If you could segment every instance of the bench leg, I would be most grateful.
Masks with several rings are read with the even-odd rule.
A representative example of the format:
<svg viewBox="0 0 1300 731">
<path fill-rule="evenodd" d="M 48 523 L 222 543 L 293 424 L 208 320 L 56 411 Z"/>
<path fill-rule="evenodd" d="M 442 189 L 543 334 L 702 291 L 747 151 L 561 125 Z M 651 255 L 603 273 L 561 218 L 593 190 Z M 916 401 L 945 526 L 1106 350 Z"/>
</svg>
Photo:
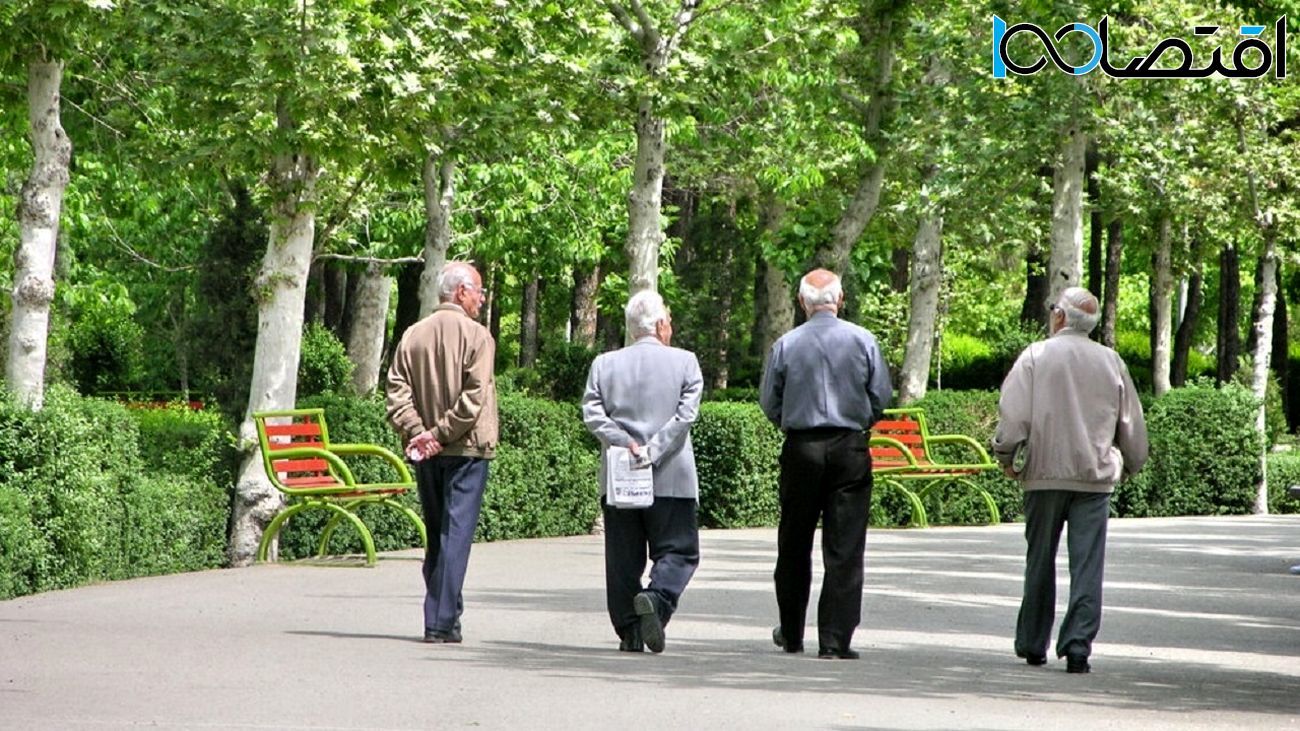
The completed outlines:
<svg viewBox="0 0 1300 731">
<path fill-rule="evenodd" d="M 907 526 L 924 528 L 929 526 L 925 509 L 917 494 L 905 486 L 898 480 L 882 479 L 879 484 L 893 488 L 901 492 L 911 505 L 911 515 Z"/>
<path fill-rule="evenodd" d="M 318 545 L 317 557 L 324 557 L 331 537 L 335 529 L 342 520 L 349 520 L 360 534 L 367 559 L 367 566 L 375 565 L 377 558 L 372 534 L 360 519 L 353 511 L 355 507 L 365 501 L 352 501 L 341 506 L 333 503 L 322 503 L 322 506 L 334 513 L 322 532 L 322 536 Z"/>
<path fill-rule="evenodd" d="M 291 506 L 280 512 L 264 530 L 258 549 L 257 558 L 259 562 L 267 561 L 269 547 L 283 526 L 292 516 L 318 504 L 311 502 L 301 502 Z"/>
<path fill-rule="evenodd" d="M 983 500 L 990 516 L 990 525 L 996 525 L 1001 522 L 999 510 L 995 500 L 989 492 L 968 478 L 958 478 L 951 480 L 936 480 L 927 484 L 917 492 L 922 498 L 933 489 L 939 489 L 948 484 L 953 484 L 968 488 Z"/>
<path fill-rule="evenodd" d="M 421 538 L 422 544 L 426 549 L 428 545 L 428 540 L 426 528 L 422 519 L 414 510 L 407 506 L 392 498 L 385 498 L 382 503 L 400 511 L 405 514 L 408 518 L 416 527 Z"/>
</svg>

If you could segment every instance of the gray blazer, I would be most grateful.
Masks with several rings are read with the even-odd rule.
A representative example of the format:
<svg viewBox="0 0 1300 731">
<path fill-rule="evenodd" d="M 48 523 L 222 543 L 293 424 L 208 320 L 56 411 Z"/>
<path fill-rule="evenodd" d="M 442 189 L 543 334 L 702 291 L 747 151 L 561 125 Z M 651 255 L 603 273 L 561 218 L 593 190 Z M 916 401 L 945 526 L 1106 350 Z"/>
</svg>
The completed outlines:
<svg viewBox="0 0 1300 731">
<path fill-rule="evenodd" d="M 654 494 L 658 497 L 689 498 L 698 499 L 698 481 L 689 430 L 698 415 L 703 383 L 698 359 L 689 351 L 666 346 L 653 336 L 647 336 L 624 348 L 597 356 L 590 368 L 582 405 L 583 420 L 589 430 L 601 443 L 600 494 L 605 495 L 605 459 L 608 445 L 626 447 L 631 440 L 649 448 L 654 470 Z"/>
</svg>

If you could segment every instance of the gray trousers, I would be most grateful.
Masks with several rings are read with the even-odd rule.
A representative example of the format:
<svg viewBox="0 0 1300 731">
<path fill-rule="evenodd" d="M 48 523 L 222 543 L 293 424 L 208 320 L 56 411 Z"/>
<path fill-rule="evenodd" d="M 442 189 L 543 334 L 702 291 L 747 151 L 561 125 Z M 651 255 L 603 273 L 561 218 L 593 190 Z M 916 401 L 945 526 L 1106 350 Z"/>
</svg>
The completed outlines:
<svg viewBox="0 0 1300 731">
<path fill-rule="evenodd" d="M 1016 629 L 1015 650 L 1019 654 L 1046 656 L 1054 618 L 1056 591 L 1055 559 L 1063 526 L 1068 523 L 1067 543 L 1070 575 L 1070 594 L 1068 608 L 1060 629 L 1056 649 L 1057 658 L 1072 655 L 1090 656 L 1093 642 L 1100 628 L 1105 547 L 1110 494 L 1094 493 L 1059 490 L 1033 490 L 1024 494 L 1027 551 L 1023 598 Z"/>
</svg>

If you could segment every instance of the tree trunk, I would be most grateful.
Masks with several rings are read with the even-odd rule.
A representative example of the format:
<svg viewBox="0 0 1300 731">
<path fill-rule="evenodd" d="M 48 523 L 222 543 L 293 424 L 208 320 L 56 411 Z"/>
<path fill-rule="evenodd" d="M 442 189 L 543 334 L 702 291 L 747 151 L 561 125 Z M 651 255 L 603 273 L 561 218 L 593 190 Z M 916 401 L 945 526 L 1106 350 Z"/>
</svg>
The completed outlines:
<svg viewBox="0 0 1300 731">
<path fill-rule="evenodd" d="M 1107 234 L 1105 273 L 1102 301 L 1101 336 L 1100 343 L 1112 349 L 1116 347 L 1116 325 L 1120 276 L 1123 248 L 1123 220 L 1117 217 L 1108 223 Z"/>
<path fill-rule="evenodd" d="M 423 267 L 420 263 L 402 264 L 396 277 L 397 291 L 397 299 L 393 332 L 386 351 L 385 363 L 380 373 L 385 374 L 395 351 L 407 328 L 419 320 L 420 301 L 419 291 Z"/>
<path fill-rule="evenodd" d="M 313 251 L 315 220 L 315 185 L 320 169 L 310 156 L 287 153 L 275 157 L 269 176 L 273 199 L 269 243 L 254 285 L 259 309 L 258 327 L 248 405 L 239 433 L 243 444 L 255 446 L 258 442 L 251 414 L 261 411 L 293 408 L 295 401 L 307 278 Z M 261 456 L 255 447 L 244 456 L 234 499 L 229 557 L 234 567 L 252 563 L 264 528 L 282 506 L 282 498 L 266 478 Z M 280 129 L 293 127 L 280 101 L 278 111 Z"/>
<path fill-rule="evenodd" d="M 899 401 L 902 406 L 923 397 L 927 389 L 942 280 L 942 252 L 941 239 L 943 223 L 942 211 L 922 195 L 922 214 L 914 241 L 908 330 L 903 364 L 899 374 Z"/>
<path fill-rule="evenodd" d="M 1099 301 L 1103 294 L 1104 229 L 1103 217 L 1100 197 L 1100 188 L 1097 178 L 1097 172 L 1100 162 L 1095 141 L 1090 140 L 1085 159 L 1085 177 L 1087 181 L 1087 193 L 1090 210 L 1088 262 L 1088 282 L 1087 287 Z M 1092 337 L 1096 340 L 1101 332 L 1095 330 Z"/>
<path fill-rule="evenodd" d="M 600 280 L 600 270 L 597 264 L 575 266 L 573 273 L 574 284 L 572 296 L 570 321 L 571 342 L 587 348 L 595 348 L 597 329 L 597 297 Z"/>
<path fill-rule="evenodd" d="M 1151 282 L 1153 309 L 1152 330 L 1153 334 L 1152 367 L 1153 391 L 1157 397 L 1171 390 L 1170 378 L 1172 327 L 1171 321 L 1173 284 L 1172 263 L 1172 222 L 1167 214 L 1162 214 L 1159 220 L 1153 273 Z"/>
<path fill-rule="evenodd" d="M 28 98 L 29 134 L 34 156 L 31 171 L 20 192 L 18 207 L 19 241 L 14 257 L 11 322 L 5 377 L 8 387 L 22 404 L 33 410 L 41 410 L 43 400 L 50 308 L 55 292 L 53 271 L 64 192 L 68 184 L 72 146 L 61 125 L 60 98 L 63 65 L 61 61 L 33 60 L 28 64 Z"/>
<path fill-rule="evenodd" d="M 795 299 L 790 285 L 783 270 L 772 263 L 771 258 L 760 254 L 759 269 L 761 280 L 763 306 L 758 315 L 759 351 L 764 367 L 773 343 L 794 326 L 795 314 Z M 765 231 L 771 236 L 781 228 L 786 212 L 786 204 L 771 196 L 765 203 L 762 214 Z"/>
<path fill-rule="evenodd" d="M 352 384 L 354 393 L 362 396 L 370 394 L 378 386 L 392 283 L 392 278 L 387 275 L 380 264 L 371 263 L 364 272 L 353 276 L 356 286 L 350 299 L 351 320 L 347 328 L 348 336 L 346 346 L 348 355 L 354 366 Z"/>
<path fill-rule="evenodd" d="M 1048 281 L 1046 270 L 1047 263 L 1045 255 L 1040 245 L 1036 242 L 1030 242 L 1026 257 L 1026 293 L 1019 319 L 1023 324 L 1046 327 L 1048 311 L 1044 304 L 1047 299 Z"/>
<path fill-rule="evenodd" d="M 323 325 L 342 340 L 344 335 L 347 306 L 347 297 L 349 289 L 349 277 L 346 269 L 336 264 L 326 263 L 323 269 L 324 295 L 324 312 Z"/>
<path fill-rule="evenodd" d="M 1192 275 L 1188 284 L 1186 306 L 1184 310 L 1176 333 L 1173 360 L 1171 371 L 1171 386 L 1180 387 L 1186 383 L 1190 352 L 1203 298 L 1203 275 L 1199 268 Z"/>
<path fill-rule="evenodd" d="M 309 269 L 307 291 L 305 297 L 304 314 L 305 322 L 310 323 L 323 324 L 325 320 L 326 300 L 326 291 L 325 274 L 326 262 L 321 260 L 315 260 Z"/>
<path fill-rule="evenodd" d="M 539 304 L 540 276 L 531 276 L 526 281 L 523 290 L 520 325 L 520 348 L 518 364 L 521 367 L 529 367 L 534 365 L 538 356 Z"/>
<path fill-rule="evenodd" d="M 1271 364 L 1273 372 L 1281 387 L 1280 391 L 1284 413 L 1287 417 L 1288 431 L 1292 420 L 1289 381 L 1289 333 L 1287 303 L 1283 283 L 1284 275 L 1282 269 L 1283 265 L 1280 259 L 1277 266 L 1276 306 L 1274 314 Z"/>
<path fill-rule="evenodd" d="M 653 98 L 644 95 L 639 102 L 635 128 L 637 141 L 632 188 L 628 198 L 629 226 L 626 242 L 626 252 L 629 263 L 628 296 L 646 290 L 657 291 L 657 282 L 660 248 L 665 238 L 660 226 L 665 149 L 663 120 L 657 117 Z"/>
<path fill-rule="evenodd" d="M 909 285 L 910 270 L 912 265 L 911 260 L 912 250 L 903 248 L 894 248 L 891 253 L 890 289 L 899 294 L 907 292 Z"/>
<path fill-rule="evenodd" d="M 1063 140 L 1053 178 L 1053 198 L 1048 291 L 1046 301 L 1041 303 L 1044 309 L 1057 301 L 1062 291 L 1068 287 L 1078 285 L 1081 280 L 1082 258 L 1082 208 L 1084 184 L 1084 169 L 1087 135 L 1076 126 L 1068 131 Z"/>
<path fill-rule="evenodd" d="M 714 285 L 717 289 L 714 297 L 713 320 L 711 324 L 715 334 L 710 340 L 711 357 L 707 359 L 707 367 L 710 373 L 706 374 L 710 388 L 717 389 L 727 388 L 730 373 L 731 323 L 736 293 L 735 270 L 735 245 L 726 245 L 721 252 L 721 260 L 718 265 L 718 274 L 720 278 Z M 738 235 L 735 232 L 735 211 L 734 200 L 729 210 L 727 222 L 733 242 Z"/>
<path fill-rule="evenodd" d="M 1240 283 L 1239 254 L 1234 244 L 1229 243 L 1221 250 L 1219 260 L 1220 278 L 1217 323 L 1216 350 L 1216 379 L 1220 384 L 1229 382 L 1237 371 L 1241 348 L 1239 324 L 1240 316 Z"/>
<path fill-rule="evenodd" d="M 426 219 L 424 254 L 424 265 L 420 285 L 420 318 L 430 315 L 441 300 L 437 291 L 437 282 L 445 264 L 452 237 L 451 223 L 455 193 L 456 158 L 446 153 L 440 160 L 431 154 L 426 157 L 422 173 Z"/>
<path fill-rule="evenodd" d="M 1268 232 L 1264 232 L 1267 238 L 1261 258 L 1261 294 L 1259 306 L 1255 313 L 1252 325 L 1255 336 L 1251 385 L 1253 394 L 1261 402 L 1257 412 L 1256 427 L 1260 434 L 1265 434 L 1265 399 L 1270 371 L 1270 363 L 1272 351 L 1273 321 L 1277 297 L 1277 273 L 1278 261 L 1274 243 Z M 1263 478 L 1258 486 L 1254 509 L 1255 514 L 1268 514 L 1268 499 L 1266 465 L 1266 455 L 1271 445 L 1265 444 L 1260 459 Z"/>
<path fill-rule="evenodd" d="M 828 247 L 815 253 L 814 264 L 840 274 L 845 280 L 850 278 L 851 252 L 877 211 L 883 185 L 887 152 L 887 140 L 883 132 L 885 118 L 895 100 L 891 89 L 892 71 L 895 60 L 895 14 L 901 16 L 907 3 L 899 2 L 872 7 L 870 3 L 861 3 L 861 11 L 854 22 L 861 46 L 873 49 L 873 58 L 870 64 L 869 98 L 862 111 L 861 123 L 864 140 L 875 156 L 863 169 L 854 194 L 832 230 Z"/>
<path fill-rule="evenodd" d="M 502 301 L 499 295 L 502 289 L 504 281 L 504 276 L 501 266 L 491 268 L 491 279 L 492 283 L 488 298 L 484 305 L 488 310 L 488 325 L 490 334 L 496 342 L 500 341 L 501 331 Z"/>
</svg>

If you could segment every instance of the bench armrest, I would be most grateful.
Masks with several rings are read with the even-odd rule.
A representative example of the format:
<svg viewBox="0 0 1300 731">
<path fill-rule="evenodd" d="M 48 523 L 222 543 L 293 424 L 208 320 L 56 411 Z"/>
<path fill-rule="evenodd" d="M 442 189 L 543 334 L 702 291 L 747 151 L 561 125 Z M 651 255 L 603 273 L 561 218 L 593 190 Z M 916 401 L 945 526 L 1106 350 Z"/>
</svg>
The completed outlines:
<svg viewBox="0 0 1300 731">
<path fill-rule="evenodd" d="M 378 457 L 388 462 L 397 472 L 402 483 L 414 483 L 414 480 L 406 464 L 393 452 L 381 446 L 370 444 L 354 444 L 345 443 L 330 445 L 330 451 L 340 455 L 350 455 Z"/>
<path fill-rule="evenodd" d="M 932 435 L 927 439 L 929 445 L 957 444 L 970 447 L 979 455 L 980 461 L 976 463 L 971 463 L 951 466 L 967 468 L 992 468 L 998 465 L 991 459 L 984 448 L 974 439 L 965 435 L 951 434 L 953 435 Z"/>
<path fill-rule="evenodd" d="M 869 438 L 869 448 L 874 447 L 879 447 L 892 448 L 900 452 L 907 462 L 907 467 L 914 468 L 919 466 L 918 462 L 910 449 L 900 441 L 891 437 L 879 435 L 871 435 Z"/>
<path fill-rule="evenodd" d="M 349 487 L 354 487 L 356 483 L 355 477 L 342 459 L 331 451 L 323 448 L 307 446 L 295 446 L 276 450 L 270 454 L 268 462 L 272 463 L 278 460 L 312 458 L 325 460 L 329 465 L 332 471 Z M 284 492 L 292 494 L 321 494 L 338 491 L 338 487 L 292 487 L 277 485 Z M 278 478 L 273 475 L 267 475 L 275 482 L 279 482 Z M 273 470 L 272 466 L 268 465 L 268 469 Z"/>
</svg>

